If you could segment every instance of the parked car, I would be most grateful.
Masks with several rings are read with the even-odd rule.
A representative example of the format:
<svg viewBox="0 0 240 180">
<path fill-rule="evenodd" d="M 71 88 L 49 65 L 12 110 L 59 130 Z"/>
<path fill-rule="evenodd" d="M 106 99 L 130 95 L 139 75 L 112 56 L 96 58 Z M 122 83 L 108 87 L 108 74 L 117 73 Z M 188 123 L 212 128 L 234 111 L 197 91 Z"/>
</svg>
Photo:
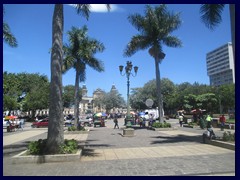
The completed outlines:
<svg viewBox="0 0 240 180">
<path fill-rule="evenodd" d="M 32 123 L 31 127 L 34 128 L 44 127 L 48 127 L 48 118 L 44 118 L 46 119 L 42 119 Z"/>
<path fill-rule="evenodd" d="M 84 125 L 85 126 L 92 126 L 93 122 L 93 119 L 90 117 L 85 117 L 87 118 L 82 118 L 80 119 L 80 123 Z"/>
<path fill-rule="evenodd" d="M 95 128 L 98 124 L 100 127 L 105 127 L 105 121 L 104 117 L 94 117 L 93 122 Z"/>
<path fill-rule="evenodd" d="M 64 125 L 67 126 L 75 124 L 74 123 L 74 118 L 70 118 L 72 119 L 68 119 L 64 120 Z"/>
</svg>

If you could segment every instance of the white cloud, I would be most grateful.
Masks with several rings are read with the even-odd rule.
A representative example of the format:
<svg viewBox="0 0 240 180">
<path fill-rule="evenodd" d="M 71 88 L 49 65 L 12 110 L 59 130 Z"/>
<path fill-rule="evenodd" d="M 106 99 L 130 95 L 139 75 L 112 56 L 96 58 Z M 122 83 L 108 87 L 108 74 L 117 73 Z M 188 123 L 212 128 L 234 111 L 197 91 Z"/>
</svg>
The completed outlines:
<svg viewBox="0 0 240 180">
<path fill-rule="evenodd" d="M 106 4 L 90 4 L 91 8 L 90 6 L 90 10 L 91 12 L 102 13 L 108 12 L 108 10 Z M 120 10 L 120 8 L 115 4 L 110 4 L 110 12 L 115 12 Z M 75 4 L 71 4 L 69 5 L 74 7 L 77 5 Z"/>
</svg>

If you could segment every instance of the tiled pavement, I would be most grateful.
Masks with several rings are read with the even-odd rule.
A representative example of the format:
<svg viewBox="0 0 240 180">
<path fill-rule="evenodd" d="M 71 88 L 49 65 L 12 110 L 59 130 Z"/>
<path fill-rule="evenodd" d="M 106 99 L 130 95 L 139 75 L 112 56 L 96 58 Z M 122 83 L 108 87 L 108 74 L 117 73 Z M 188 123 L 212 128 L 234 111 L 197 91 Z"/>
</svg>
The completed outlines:
<svg viewBox="0 0 240 180">
<path fill-rule="evenodd" d="M 11 164 L 10 158 L 15 152 L 16 146 L 33 139 L 42 138 L 46 138 L 46 129 L 34 130 L 19 132 L 18 138 L 12 138 L 15 134 L 9 134 L 3 138 L 4 151 L 10 152 L 4 154 L 3 163 L 3 175 L 6 176 L 49 176 L 47 175 L 56 176 L 60 175 L 63 176 L 132 176 L 160 176 L 201 175 L 205 176 L 218 175 L 222 175 L 231 176 L 235 175 L 235 151 L 222 148 L 201 143 L 202 130 L 190 130 L 182 127 L 178 130 L 159 132 L 143 129 L 135 129 L 135 137 L 121 137 L 122 129 L 113 129 L 113 124 L 111 120 L 108 120 L 107 127 L 101 128 L 91 128 L 90 134 L 74 135 L 64 135 L 67 139 L 75 138 L 85 145 L 84 151 L 79 161 L 73 162 L 52 163 L 40 164 Z M 29 133 L 34 134 L 33 138 L 29 138 Z M 121 125 L 121 121 L 118 123 Z"/>
</svg>

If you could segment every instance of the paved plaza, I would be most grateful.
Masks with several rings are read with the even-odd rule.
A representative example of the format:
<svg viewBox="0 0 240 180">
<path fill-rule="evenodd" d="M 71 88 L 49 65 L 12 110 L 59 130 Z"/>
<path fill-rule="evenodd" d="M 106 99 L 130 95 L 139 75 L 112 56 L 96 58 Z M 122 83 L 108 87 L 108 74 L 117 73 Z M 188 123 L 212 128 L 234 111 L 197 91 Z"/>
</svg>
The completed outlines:
<svg viewBox="0 0 240 180">
<path fill-rule="evenodd" d="M 111 120 L 107 120 L 106 127 L 99 127 L 95 128 L 91 127 L 88 134 L 64 134 L 65 139 L 77 139 L 80 145 L 85 147 L 82 154 L 78 161 L 70 162 L 35 164 L 11 164 L 11 157 L 21 152 L 26 149 L 26 145 L 29 141 L 47 138 L 47 128 L 32 129 L 26 125 L 24 131 L 19 131 L 11 133 L 3 132 L 3 175 L 6 176 L 194 176 L 235 176 L 235 151 L 202 143 L 202 134 L 204 130 L 196 128 L 190 128 L 180 127 L 176 130 L 166 131 L 156 131 L 145 129 L 135 128 L 135 137 L 122 137 L 123 119 L 119 119 L 120 129 L 113 129 L 114 124 Z M 169 120 L 173 126 L 179 126 L 177 120 Z M 215 133 L 220 136 L 223 132 L 218 129 L 214 129 Z"/>
</svg>

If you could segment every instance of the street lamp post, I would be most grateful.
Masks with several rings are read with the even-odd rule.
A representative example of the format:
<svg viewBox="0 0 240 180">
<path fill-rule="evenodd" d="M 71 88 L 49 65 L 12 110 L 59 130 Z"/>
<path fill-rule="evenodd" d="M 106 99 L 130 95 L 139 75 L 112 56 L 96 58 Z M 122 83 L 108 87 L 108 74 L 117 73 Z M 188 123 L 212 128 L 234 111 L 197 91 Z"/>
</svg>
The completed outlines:
<svg viewBox="0 0 240 180">
<path fill-rule="evenodd" d="M 126 74 L 127 78 L 127 114 L 126 121 L 125 123 L 127 127 L 131 127 L 131 118 L 130 114 L 129 99 L 129 94 L 130 80 L 130 76 L 131 74 L 134 78 L 137 74 L 138 68 L 136 65 L 134 68 L 134 73 L 136 74 L 132 74 L 132 66 L 133 66 L 131 61 L 127 61 L 125 68 L 125 73 L 123 73 L 123 68 L 125 67 L 121 65 L 119 66 L 120 74 L 123 76 L 125 76 Z"/>
</svg>

